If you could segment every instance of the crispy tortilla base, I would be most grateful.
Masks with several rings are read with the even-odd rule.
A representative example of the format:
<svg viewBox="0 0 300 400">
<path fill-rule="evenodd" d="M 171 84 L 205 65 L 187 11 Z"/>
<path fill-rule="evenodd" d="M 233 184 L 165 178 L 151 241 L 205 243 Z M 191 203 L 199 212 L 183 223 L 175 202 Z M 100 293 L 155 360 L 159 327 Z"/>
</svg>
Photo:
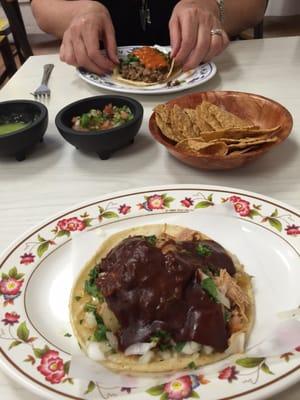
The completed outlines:
<svg viewBox="0 0 300 400">
<path fill-rule="evenodd" d="M 85 280 L 88 279 L 88 273 L 101 259 L 107 255 L 109 251 L 124 239 L 130 236 L 139 235 L 154 235 L 158 236 L 165 233 L 175 237 L 179 240 L 188 240 L 197 232 L 199 239 L 210 239 L 209 237 L 199 232 L 177 225 L 159 224 L 153 225 L 146 225 L 125 230 L 112 235 L 104 242 L 96 253 L 84 267 L 74 285 L 70 299 L 70 318 L 74 333 L 78 340 L 82 349 L 85 351 L 89 336 L 92 332 L 79 323 L 84 305 L 88 300 L 89 296 L 83 295 L 83 288 Z M 138 356 L 126 356 L 120 352 L 110 355 L 101 364 L 110 369 L 116 372 L 141 373 L 158 373 L 173 372 L 188 368 L 188 364 L 193 363 L 198 367 L 219 361 L 233 354 L 229 348 L 223 353 L 215 353 L 208 355 L 196 353 L 192 355 L 183 355 L 179 353 L 174 354 L 171 358 L 164 360 L 157 354 L 155 359 L 146 364 L 140 364 Z M 246 277 L 242 290 L 247 293 L 250 305 L 246 310 L 248 321 L 243 330 L 247 339 L 251 330 L 254 319 L 254 299 L 252 289 L 251 279 L 242 266 L 236 257 L 227 251 L 231 257 L 238 272 Z M 75 296 L 84 296 L 78 301 L 75 300 Z M 228 341 L 231 342 L 235 332 Z"/>
</svg>

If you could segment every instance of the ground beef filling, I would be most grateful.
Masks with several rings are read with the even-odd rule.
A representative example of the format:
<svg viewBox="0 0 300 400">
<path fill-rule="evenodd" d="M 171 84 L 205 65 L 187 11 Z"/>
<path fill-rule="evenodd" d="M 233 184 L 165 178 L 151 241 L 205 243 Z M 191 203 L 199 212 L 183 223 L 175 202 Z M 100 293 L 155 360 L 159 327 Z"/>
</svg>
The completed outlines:
<svg viewBox="0 0 300 400">
<path fill-rule="evenodd" d="M 146 68 L 139 62 L 132 62 L 128 64 L 121 63 L 119 70 L 121 76 L 125 79 L 135 81 L 139 81 L 149 83 L 160 82 L 164 81 L 168 72 L 168 67 L 164 67 L 156 69 L 152 69 Z"/>
<path fill-rule="evenodd" d="M 202 288 L 199 279 L 198 268 L 209 268 L 216 273 L 223 267 L 231 275 L 235 273 L 235 269 L 231 259 L 222 246 L 215 242 L 209 240 L 176 242 L 172 240 L 168 243 L 169 251 L 165 252 L 146 237 L 134 236 L 126 239 L 110 251 L 97 267 L 98 271 L 97 285 L 101 291 L 109 307 L 118 319 L 121 327 L 118 333 L 119 348 L 123 351 L 131 344 L 148 341 L 158 330 L 167 331 L 175 342 L 193 341 L 213 347 L 216 351 L 223 352 L 228 346 L 229 329 L 225 320 L 221 304 L 215 302 Z M 200 244 L 209 247 L 210 251 L 201 255 L 196 251 Z"/>
</svg>

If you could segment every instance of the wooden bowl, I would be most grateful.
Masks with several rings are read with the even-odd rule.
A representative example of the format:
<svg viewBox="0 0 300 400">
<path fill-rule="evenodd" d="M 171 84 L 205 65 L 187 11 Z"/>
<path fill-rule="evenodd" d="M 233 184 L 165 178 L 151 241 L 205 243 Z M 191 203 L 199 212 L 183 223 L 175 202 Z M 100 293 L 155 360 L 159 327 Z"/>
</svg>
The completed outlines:
<svg viewBox="0 0 300 400">
<path fill-rule="evenodd" d="M 230 91 L 212 91 L 195 93 L 176 98 L 166 103 L 172 105 L 176 104 L 183 108 L 194 108 L 203 101 L 207 101 L 219 106 L 223 106 L 227 111 L 231 112 L 241 118 L 249 120 L 254 124 L 262 128 L 271 128 L 280 125 L 281 127 L 277 134 L 279 139 L 273 143 L 267 143 L 255 150 L 240 154 L 233 154 L 228 156 L 206 155 L 192 155 L 175 147 L 175 142 L 164 136 L 156 123 L 154 113 L 150 116 L 149 125 L 150 131 L 155 140 L 164 145 L 169 152 L 175 157 L 184 163 L 200 169 L 215 170 L 219 170 L 236 168 L 255 160 L 280 143 L 287 138 L 291 131 L 293 124 L 293 120 L 291 115 L 288 110 L 278 103 L 270 99 L 254 94 Z"/>
</svg>

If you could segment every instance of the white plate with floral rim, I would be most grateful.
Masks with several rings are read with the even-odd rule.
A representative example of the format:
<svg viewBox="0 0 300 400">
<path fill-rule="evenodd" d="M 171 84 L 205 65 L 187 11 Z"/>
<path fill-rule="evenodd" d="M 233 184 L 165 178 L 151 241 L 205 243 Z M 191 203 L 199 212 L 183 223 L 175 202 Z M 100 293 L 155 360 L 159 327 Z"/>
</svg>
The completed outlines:
<svg viewBox="0 0 300 400">
<path fill-rule="evenodd" d="M 180 74 L 172 83 L 174 86 L 166 83 L 154 85 L 146 87 L 135 87 L 119 81 L 113 80 L 111 74 L 107 74 L 100 76 L 82 69 L 77 69 L 77 72 L 80 78 L 92 85 L 104 89 L 120 93 L 145 94 L 165 94 L 177 92 L 189 89 L 204 83 L 212 78 L 215 74 L 217 70 L 216 65 L 212 62 L 211 62 L 200 65 L 194 69 L 185 73 Z M 119 58 L 123 58 L 134 49 L 142 46 L 123 46 L 118 48 Z M 170 46 L 160 46 L 156 45 L 155 47 L 166 53 L 170 51 Z"/>
<path fill-rule="evenodd" d="M 78 346 L 72 335 L 68 317 L 68 301 L 71 283 L 69 277 L 69 253 L 72 237 L 76 232 L 108 227 L 120 230 L 129 226 L 155 222 L 170 221 L 179 215 L 181 219 L 195 209 L 199 212 L 199 228 L 239 256 L 249 273 L 255 276 L 255 289 L 257 321 L 268 320 L 268 315 L 280 311 L 297 307 L 300 303 L 298 284 L 300 277 L 300 216 L 298 211 L 287 205 L 261 195 L 236 189 L 204 185 L 175 185 L 171 186 L 145 188 L 106 195 L 72 208 L 42 223 L 20 238 L 0 256 L 0 366 L 11 376 L 41 396 L 58 399 L 105 399 L 113 396 L 122 397 L 126 394 L 127 399 L 158 400 L 196 398 L 200 397 L 210 400 L 270 398 L 274 394 L 286 388 L 299 380 L 300 361 L 300 345 L 286 353 L 272 359 L 242 356 L 230 358 L 225 366 L 210 375 L 196 374 L 187 374 L 169 383 L 146 389 L 138 394 L 126 387 L 104 387 L 92 381 L 86 382 L 73 379 L 69 374 L 70 353 Z M 234 212 L 225 226 L 206 218 L 209 211 L 224 203 L 233 205 Z M 249 251 L 239 255 L 239 237 L 231 235 L 237 222 L 243 232 L 243 241 Z"/>
</svg>

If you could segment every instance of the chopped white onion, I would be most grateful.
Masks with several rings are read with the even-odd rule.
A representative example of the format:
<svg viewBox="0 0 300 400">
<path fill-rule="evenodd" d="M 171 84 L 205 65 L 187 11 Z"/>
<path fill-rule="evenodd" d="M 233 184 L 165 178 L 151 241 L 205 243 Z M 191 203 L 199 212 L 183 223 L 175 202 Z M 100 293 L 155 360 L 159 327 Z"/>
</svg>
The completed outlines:
<svg viewBox="0 0 300 400">
<path fill-rule="evenodd" d="M 84 319 L 84 324 L 89 328 L 95 328 L 97 326 L 97 322 L 95 317 L 93 313 L 91 312 L 85 312 Z"/>
<path fill-rule="evenodd" d="M 105 359 L 105 356 L 103 352 L 100 347 L 100 343 L 96 342 L 89 342 L 86 349 L 88 357 L 93 360 L 96 361 L 100 361 Z"/>
<path fill-rule="evenodd" d="M 125 351 L 125 355 L 142 355 L 144 354 L 156 345 L 157 344 L 152 342 L 150 343 L 138 343 L 130 345 Z"/>
<path fill-rule="evenodd" d="M 188 355 L 191 355 L 199 351 L 200 351 L 201 347 L 202 347 L 201 344 L 198 343 L 193 341 L 189 341 L 188 343 L 187 341 L 181 351 L 181 353 Z"/>
<path fill-rule="evenodd" d="M 222 304 L 228 309 L 232 308 L 231 307 L 229 299 L 218 289 L 217 290 L 217 297 L 218 301 Z"/>
<path fill-rule="evenodd" d="M 150 350 L 148 351 L 143 355 L 139 358 L 138 362 L 141 364 L 147 364 L 153 359 L 154 355 L 154 353 Z"/>
<path fill-rule="evenodd" d="M 232 335 L 230 339 L 229 346 L 226 351 L 226 353 L 230 354 L 243 353 L 245 349 L 245 344 L 246 336 L 244 332 L 237 332 Z"/>
<path fill-rule="evenodd" d="M 166 350 L 167 351 L 161 351 L 157 354 L 159 355 L 161 359 L 166 360 L 170 359 L 172 357 L 172 353 L 171 352 Z"/>
<path fill-rule="evenodd" d="M 107 339 L 109 343 L 114 350 L 117 350 L 118 348 L 118 342 L 117 338 L 112 332 L 108 331 L 107 330 L 106 335 Z"/>
<path fill-rule="evenodd" d="M 202 350 L 204 354 L 209 355 L 214 351 L 213 347 L 205 345 L 203 345 Z"/>
</svg>

